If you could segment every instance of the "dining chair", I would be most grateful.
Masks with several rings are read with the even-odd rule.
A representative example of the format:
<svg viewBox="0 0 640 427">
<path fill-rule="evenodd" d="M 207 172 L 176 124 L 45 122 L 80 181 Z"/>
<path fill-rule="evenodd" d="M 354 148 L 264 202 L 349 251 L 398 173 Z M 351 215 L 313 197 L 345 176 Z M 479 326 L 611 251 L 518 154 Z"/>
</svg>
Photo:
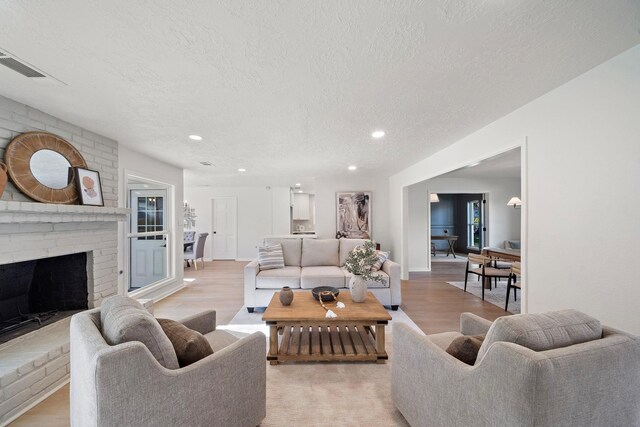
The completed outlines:
<svg viewBox="0 0 640 427">
<path fill-rule="evenodd" d="M 493 262 L 492 266 L 498 269 L 509 270 L 511 269 L 512 261 L 503 259 L 495 256 L 491 256 Z M 496 288 L 499 282 L 501 278 L 495 278 L 494 284 Z"/>
<path fill-rule="evenodd" d="M 201 258 L 203 269 L 204 267 L 204 247 L 208 234 L 209 233 L 200 233 L 197 240 L 196 244 L 189 249 L 185 250 L 184 255 L 184 260 L 186 261 L 193 260 L 194 265 L 196 270 L 198 270 L 198 265 L 197 260 Z"/>
<path fill-rule="evenodd" d="M 499 269 L 491 266 L 493 259 L 483 255 L 469 253 L 466 267 L 464 291 L 466 292 L 469 272 L 476 275 L 481 279 L 482 296 L 482 300 L 484 300 L 485 286 L 485 279 L 489 279 L 489 285 L 491 290 L 491 278 L 509 278 L 511 274 L 511 270 Z M 479 267 L 474 267 L 476 265 Z"/>
<path fill-rule="evenodd" d="M 184 231 L 183 238 L 184 244 L 192 244 L 196 241 L 195 240 L 196 231 Z"/>
<path fill-rule="evenodd" d="M 510 289 L 513 288 L 514 290 L 514 301 L 517 301 L 517 289 L 521 289 L 521 283 L 518 283 L 517 279 L 521 276 L 521 262 L 514 262 L 511 266 L 510 273 L 507 284 L 506 298 L 505 305 L 505 311 L 507 311 L 510 292 Z"/>
</svg>

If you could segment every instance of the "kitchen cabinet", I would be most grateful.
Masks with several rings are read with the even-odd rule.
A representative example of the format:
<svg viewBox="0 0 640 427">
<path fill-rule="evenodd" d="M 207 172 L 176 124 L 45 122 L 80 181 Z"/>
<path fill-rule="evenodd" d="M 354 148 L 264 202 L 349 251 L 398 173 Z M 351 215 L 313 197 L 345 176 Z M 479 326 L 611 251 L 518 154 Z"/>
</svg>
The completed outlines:
<svg viewBox="0 0 640 427">
<path fill-rule="evenodd" d="M 293 213 L 292 218 L 294 220 L 306 220 L 310 219 L 310 212 L 309 193 L 294 193 Z"/>
</svg>

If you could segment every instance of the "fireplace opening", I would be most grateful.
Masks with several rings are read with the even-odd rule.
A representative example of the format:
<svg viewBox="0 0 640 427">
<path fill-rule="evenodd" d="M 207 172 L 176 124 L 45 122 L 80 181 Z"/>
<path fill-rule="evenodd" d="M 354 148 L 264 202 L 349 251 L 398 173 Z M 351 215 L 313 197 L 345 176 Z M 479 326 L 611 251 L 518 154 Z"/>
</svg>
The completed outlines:
<svg viewBox="0 0 640 427">
<path fill-rule="evenodd" d="M 68 255 L 0 265 L 0 344 L 57 321 L 88 308 L 87 273 L 87 252 Z"/>
</svg>

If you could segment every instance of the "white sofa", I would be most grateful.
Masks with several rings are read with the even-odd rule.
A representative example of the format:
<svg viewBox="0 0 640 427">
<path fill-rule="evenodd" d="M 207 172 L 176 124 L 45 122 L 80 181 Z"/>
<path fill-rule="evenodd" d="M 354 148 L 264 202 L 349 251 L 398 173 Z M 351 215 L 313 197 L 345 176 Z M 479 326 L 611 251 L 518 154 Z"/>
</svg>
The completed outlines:
<svg viewBox="0 0 640 427">
<path fill-rule="evenodd" d="M 253 312 L 255 307 L 266 307 L 274 294 L 284 286 L 288 286 L 294 289 L 306 289 L 310 290 L 318 286 L 330 286 L 342 289 L 348 289 L 351 275 L 344 267 L 347 256 L 355 247 L 363 244 L 366 240 L 360 239 L 266 239 L 265 244 L 270 245 L 281 243 L 286 267 L 280 269 L 260 270 L 257 258 L 245 266 L 244 273 L 244 302 L 249 312 Z M 401 292 L 400 265 L 387 259 L 378 273 L 386 279 L 383 283 L 371 281 L 367 283 L 369 289 L 382 304 L 396 310 L 401 303 Z"/>
</svg>

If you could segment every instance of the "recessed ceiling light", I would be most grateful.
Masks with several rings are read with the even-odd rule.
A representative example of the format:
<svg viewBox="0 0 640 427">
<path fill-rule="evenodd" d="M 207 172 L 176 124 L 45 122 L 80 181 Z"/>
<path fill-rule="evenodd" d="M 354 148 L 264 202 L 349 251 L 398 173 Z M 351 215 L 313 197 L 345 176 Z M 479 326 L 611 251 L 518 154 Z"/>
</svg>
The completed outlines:
<svg viewBox="0 0 640 427">
<path fill-rule="evenodd" d="M 296 187 L 300 187 L 302 185 L 300 183 L 296 183 L 295 185 Z"/>
<path fill-rule="evenodd" d="M 203 138 L 201 136 L 197 135 L 189 135 L 189 139 L 196 141 L 201 141 Z"/>
<path fill-rule="evenodd" d="M 298 190 L 298 193 L 303 193 L 303 191 L 302 190 Z"/>
<path fill-rule="evenodd" d="M 240 168 L 239 167 L 238 172 L 246 172 L 246 169 L 244 168 Z"/>
<path fill-rule="evenodd" d="M 348 165 L 348 170 L 353 171 L 357 169 L 358 168 L 354 165 L 350 165 L 349 167 Z"/>
<path fill-rule="evenodd" d="M 384 137 L 386 132 L 379 130 L 377 131 L 372 132 L 371 136 L 374 138 L 378 139 Z"/>
</svg>

